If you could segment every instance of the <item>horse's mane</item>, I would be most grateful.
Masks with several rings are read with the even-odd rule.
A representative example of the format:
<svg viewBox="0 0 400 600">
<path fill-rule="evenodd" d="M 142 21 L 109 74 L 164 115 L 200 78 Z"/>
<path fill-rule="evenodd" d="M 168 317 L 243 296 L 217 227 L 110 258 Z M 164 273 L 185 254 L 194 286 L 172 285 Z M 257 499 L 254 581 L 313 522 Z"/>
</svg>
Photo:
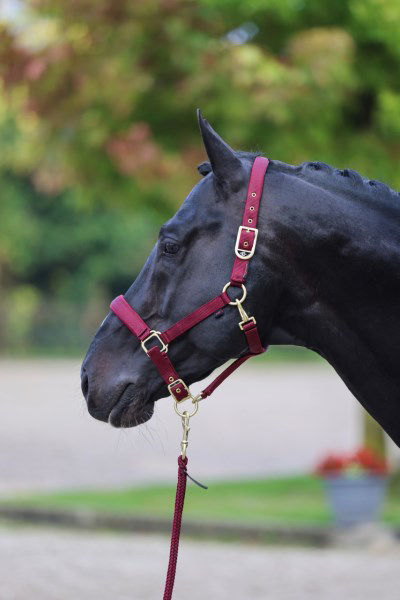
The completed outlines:
<svg viewBox="0 0 400 600">
<path fill-rule="evenodd" d="M 297 166 L 299 175 L 303 178 L 307 180 L 313 181 L 313 172 L 322 170 L 331 177 L 336 187 L 341 188 L 344 192 L 349 191 L 357 191 L 361 193 L 367 193 L 382 199 L 393 200 L 394 196 L 398 199 L 400 192 L 393 189 L 386 184 L 376 180 L 364 178 L 356 171 L 348 168 L 342 169 L 335 168 L 323 162 L 316 161 L 305 162 Z M 265 155 L 261 152 L 255 152 L 237 151 L 236 154 L 241 158 L 253 162 L 257 156 Z M 208 161 L 199 165 L 199 171 L 203 174 L 211 173 L 211 166 Z M 283 165 L 272 160 L 271 164 Z"/>
<path fill-rule="evenodd" d="M 346 168 L 344 169 L 337 169 L 323 162 L 316 161 L 314 162 L 306 162 L 299 166 L 304 169 L 306 178 L 308 173 L 310 173 L 310 180 L 312 171 L 324 170 L 334 180 L 336 185 L 346 191 L 358 191 L 379 196 L 382 199 L 393 199 L 394 196 L 398 197 L 399 193 L 386 184 L 376 180 L 365 178 L 354 170 Z"/>
</svg>

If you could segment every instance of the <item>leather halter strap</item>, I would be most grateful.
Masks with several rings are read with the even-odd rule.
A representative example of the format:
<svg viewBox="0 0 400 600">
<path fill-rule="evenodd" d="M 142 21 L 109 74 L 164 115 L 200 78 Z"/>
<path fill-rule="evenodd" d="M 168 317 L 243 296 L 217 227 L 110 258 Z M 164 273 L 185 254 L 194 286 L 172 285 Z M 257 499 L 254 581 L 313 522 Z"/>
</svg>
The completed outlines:
<svg viewBox="0 0 400 600">
<path fill-rule="evenodd" d="M 248 270 L 248 264 L 255 251 L 258 234 L 257 223 L 265 176 L 269 162 L 267 158 L 257 157 L 252 166 L 242 224 L 238 230 L 235 248 L 235 260 L 229 284 L 225 287 L 223 292 L 188 315 L 181 319 L 162 333 L 151 329 L 121 294 L 111 302 L 110 308 L 137 338 L 141 343 L 143 349 L 152 361 L 161 376 L 167 385 L 169 391 L 176 401 L 180 402 L 192 396 L 188 387 L 179 376 L 168 356 L 168 344 L 198 324 L 217 311 L 229 304 L 236 304 L 243 319 L 238 325 L 245 335 L 249 350 L 249 353 L 235 360 L 219 375 L 197 396 L 197 400 L 208 396 L 233 372 L 250 357 L 261 353 L 265 351 L 261 343 L 255 319 L 246 315 L 239 301 L 232 301 L 225 290 L 230 285 L 238 287 L 243 286 Z M 156 341 L 156 345 L 148 348 L 151 340 Z"/>
<path fill-rule="evenodd" d="M 225 307 L 231 300 L 225 291 L 212 300 L 204 304 L 194 311 L 173 325 L 161 334 L 161 338 L 166 345 L 202 321 L 215 312 Z"/>
<path fill-rule="evenodd" d="M 259 209 L 261 201 L 265 176 L 269 161 L 266 157 L 257 157 L 254 162 L 249 183 L 244 213 L 241 226 L 239 228 L 235 248 L 235 254 L 236 256 L 231 276 L 231 284 L 239 286 L 245 282 L 248 270 L 249 260 L 254 254 L 257 241 L 258 233 L 257 225 Z"/>
</svg>

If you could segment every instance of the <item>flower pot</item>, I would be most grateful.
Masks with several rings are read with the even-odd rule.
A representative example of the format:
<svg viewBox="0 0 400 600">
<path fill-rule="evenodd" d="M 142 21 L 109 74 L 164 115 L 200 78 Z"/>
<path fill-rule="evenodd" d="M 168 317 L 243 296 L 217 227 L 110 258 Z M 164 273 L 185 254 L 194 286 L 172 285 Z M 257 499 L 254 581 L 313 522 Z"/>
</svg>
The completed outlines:
<svg viewBox="0 0 400 600">
<path fill-rule="evenodd" d="M 349 477 L 343 476 L 329 476 L 324 479 L 326 493 L 334 515 L 335 523 L 338 527 L 350 526 L 373 522 L 378 520 L 381 507 L 385 498 L 387 479 L 385 476 L 376 476 L 370 475 L 368 476 Z"/>
</svg>

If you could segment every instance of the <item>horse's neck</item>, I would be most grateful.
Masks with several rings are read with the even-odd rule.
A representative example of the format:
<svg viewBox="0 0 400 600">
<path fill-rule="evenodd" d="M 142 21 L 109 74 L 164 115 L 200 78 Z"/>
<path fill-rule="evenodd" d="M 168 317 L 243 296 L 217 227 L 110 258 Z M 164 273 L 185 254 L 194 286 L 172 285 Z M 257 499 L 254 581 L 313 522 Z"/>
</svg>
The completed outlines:
<svg viewBox="0 0 400 600">
<path fill-rule="evenodd" d="M 398 242 L 398 227 L 376 203 L 372 207 L 356 200 L 333 196 L 330 192 L 311 188 L 301 182 L 296 195 L 296 207 L 293 202 L 293 196 L 283 198 L 284 190 L 277 193 L 274 214 L 271 224 L 273 244 L 280 249 L 275 252 L 275 260 L 281 263 L 282 277 L 282 293 L 277 304 L 271 341 L 301 345 L 316 351 L 330 362 L 356 397 L 399 443 L 400 439 L 400 367 L 400 246 Z M 266 260 L 271 260 L 271 251 Z"/>
</svg>

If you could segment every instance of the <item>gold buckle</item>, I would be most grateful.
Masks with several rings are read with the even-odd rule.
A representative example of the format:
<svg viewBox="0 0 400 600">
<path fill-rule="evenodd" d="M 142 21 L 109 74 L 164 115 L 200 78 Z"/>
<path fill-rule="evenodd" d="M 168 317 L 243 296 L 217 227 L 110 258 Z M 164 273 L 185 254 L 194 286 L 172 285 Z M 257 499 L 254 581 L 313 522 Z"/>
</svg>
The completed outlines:
<svg viewBox="0 0 400 600">
<path fill-rule="evenodd" d="M 258 229 L 245 226 L 240 226 L 238 230 L 235 246 L 235 253 L 238 258 L 245 260 L 249 260 L 254 254 L 256 246 L 258 235 Z M 253 241 L 252 248 L 248 250 L 239 249 L 240 238 L 243 230 L 250 232 L 250 231 L 254 232 L 255 236 Z"/>
<path fill-rule="evenodd" d="M 177 379 L 167 386 L 170 394 L 175 400 L 175 401 L 179 403 L 184 401 L 190 397 L 192 397 L 190 391 L 188 387 L 183 381 L 181 378 Z M 178 399 L 175 395 L 172 390 L 172 387 L 179 383 L 183 388 L 184 388 L 187 393 L 187 395 L 183 398 Z"/>
<path fill-rule="evenodd" d="M 239 327 L 243 332 L 243 329 L 244 325 L 250 322 L 251 322 L 255 325 L 256 325 L 256 321 L 254 317 L 252 316 L 240 322 L 239 323 Z"/>
<path fill-rule="evenodd" d="M 160 343 L 161 347 L 160 351 L 166 353 L 168 350 L 168 344 L 165 344 L 162 340 L 160 336 L 161 336 L 161 331 L 151 330 L 150 333 L 141 343 L 142 348 L 147 355 L 149 351 L 147 350 L 146 345 L 151 338 L 155 337 L 159 343 Z"/>
</svg>

